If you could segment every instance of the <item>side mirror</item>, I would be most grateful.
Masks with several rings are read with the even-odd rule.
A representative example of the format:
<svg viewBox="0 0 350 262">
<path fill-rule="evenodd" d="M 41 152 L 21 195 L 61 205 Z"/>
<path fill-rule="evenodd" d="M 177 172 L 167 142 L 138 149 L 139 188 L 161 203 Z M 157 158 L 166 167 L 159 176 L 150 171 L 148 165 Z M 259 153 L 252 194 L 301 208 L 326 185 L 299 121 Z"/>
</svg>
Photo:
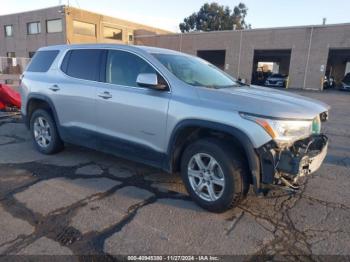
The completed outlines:
<svg viewBox="0 0 350 262">
<path fill-rule="evenodd" d="M 140 73 L 137 78 L 136 83 L 142 87 L 146 87 L 151 88 L 158 90 L 164 90 L 166 89 L 166 85 L 158 83 L 158 78 L 157 74 L 151 73 Z"/>
</svg>

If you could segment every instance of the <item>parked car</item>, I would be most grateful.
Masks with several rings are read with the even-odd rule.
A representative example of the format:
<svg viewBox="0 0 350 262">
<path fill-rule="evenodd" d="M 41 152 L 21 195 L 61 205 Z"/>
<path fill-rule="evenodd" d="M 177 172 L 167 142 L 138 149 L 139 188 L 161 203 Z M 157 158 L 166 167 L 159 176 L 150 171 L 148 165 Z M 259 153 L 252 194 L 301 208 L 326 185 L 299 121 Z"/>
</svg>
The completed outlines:
<svg viewBox="0 0 350 262">
<path fill-rule="evenodd" d="M 21 87 L 23 120 L 31 132 L 35 148 L 45 154 L 53 154 L 62 150 L 65 142 L 80 145 L 151 165 L 171 173 L 180 172 L 188 192 L 199 205 L 211 211 L 220 212 L 237 205 L 252 185 L 257 194 L 263 194 L 269 189 L 277 186 L 297 190 L 299 177 L 314 173 L 321 165 L 327 153 L 328 139 L 321 131 L 321 119 L 327 119 L 329 106 L 321 102 L 300 96 L 266 88 L 242 85 L 232 77 L 202 59 L 182 53 L 164 49 L 137 46 L 98 44 L 94 45 L 64 45 L 41 48 L 35 55 L 23 76 Z"/>
<path fill-rule="evenodd" d="M 254 85 L 264 86 L 262 85 L 264 85 L 266 80 L 271 73 L 269 72 L 265 72 L 259 69 L 258 71 L 254 72 L 252 76 L 252 81 L 250 82 Z"/>
<path fill-rule="evenodd" d="M 286 87 L 287 81 L 288 76 L 280 74 L 273 74 L 267 78 L 265 82 L 265 86 L 272 87 Z"/>
<path fill-rule="evenodd" d="M 345 91 L 350 91 L 350 73 L 347 73 L 342 81 L 341 85 L 340 86 L 340 90 Z"/>
</svg>

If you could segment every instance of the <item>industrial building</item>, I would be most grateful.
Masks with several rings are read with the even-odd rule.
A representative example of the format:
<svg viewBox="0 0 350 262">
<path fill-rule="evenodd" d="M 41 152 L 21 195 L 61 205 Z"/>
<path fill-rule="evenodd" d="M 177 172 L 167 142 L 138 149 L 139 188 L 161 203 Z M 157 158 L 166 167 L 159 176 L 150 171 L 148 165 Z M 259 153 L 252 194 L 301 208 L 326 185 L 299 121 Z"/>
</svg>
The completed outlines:
<svg viewBox="0 0 350 262">
<path fill-rule="evenodd" d="M 248 83 L 263 84 L 266 77 L 272 73 L 288 76 L 287 88 L 297 88 L 322 90 L 325 77 L 333 77 L 338 85 L 350 70 L 350 24 L 321 25 L 292 27 L 209 32 L 196 32 L 181 34 L 177 34 L 164 30 L 67 6 L 57 6 L 50 8 L 0 16 L 0 80 L 7 74 L 6 79 L 12 74 L 22 71 L 26 63 L 25 58 L 31 58 L 37 49 L 43 46 L 68 43 L 109 43 L 146 45 L 172 49 L 199 56 L 209 61 L 237 78 L 243 79 Z M 8 60 L 13 57 L 17 59 Z"/>
<path fill-rule="evenodd" d="M 32 57 L 37 49 L 43 46 L 59 44 L 88 43 L 114 43 L 133 44 L 135 36 L 139 34 L 166 34 L 170 31 L 163 30 L 132 22 L 99 14 L 68 6 L 56 6 L 56 7 L 0 16 L 0 57 Z"/>
<path fill-rule="evenodd" d="M 322 89 L 325 76 L 333 76 L 336 82 L 340 83 L 346 73 L 350 72 L 350 24 L 336 24 L 334 25 L 324 25 L 276 28 L 258 29 L 234 31 L 197 32 L 182 34 L 154 35 L 139 35 L 135 37 L 135 44 L 154 46 L 172 49 L 199 56 L 211 62 L 237 78 L 243 79 L 248 83 L 256 83 L 262 71 L 269 70 L 281 74 L 288 75 L 288 88 Z"/>
</svg>

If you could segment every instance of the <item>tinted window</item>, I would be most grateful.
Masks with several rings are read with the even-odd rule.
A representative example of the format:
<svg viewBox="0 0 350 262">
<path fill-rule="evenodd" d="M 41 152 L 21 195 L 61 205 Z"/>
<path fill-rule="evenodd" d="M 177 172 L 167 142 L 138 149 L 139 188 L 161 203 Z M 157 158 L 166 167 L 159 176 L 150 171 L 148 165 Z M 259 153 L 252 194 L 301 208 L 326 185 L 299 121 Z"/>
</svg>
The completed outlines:
<svg viewBox="0 0 350 262">
<path fill-rule="evenodd" d="M 135 55 L 128 52 L 118 51 L 111 50 L 108 54 L 106 69 L 106 81 L 109 83 L 126 86 L 138 87 L 138 84 L 136 82 L 137 76 L 141 73 L 157 73 L 146 61 L 139 57 Z"/>
<path fill-rule="evenodd" d="M 55 50 L 51 50 L 49 51 L 38 51 L 34 56 L 27 70 L 27 71 L 32 72 L 47 72 L 51 66 L 54 60 L 57 56 L 59 52 L 60 51 Z"/>
<path fill-rule="evenodd" d="M 80 50 L 72 50 L 67 53 L 61 66 L 62 71 L 63 71 L 68 75 L 76 78 L 88 80 L 99 81 L 99 70 L 102 60 L 102 50 L 84 49 Z"/>
</svg>

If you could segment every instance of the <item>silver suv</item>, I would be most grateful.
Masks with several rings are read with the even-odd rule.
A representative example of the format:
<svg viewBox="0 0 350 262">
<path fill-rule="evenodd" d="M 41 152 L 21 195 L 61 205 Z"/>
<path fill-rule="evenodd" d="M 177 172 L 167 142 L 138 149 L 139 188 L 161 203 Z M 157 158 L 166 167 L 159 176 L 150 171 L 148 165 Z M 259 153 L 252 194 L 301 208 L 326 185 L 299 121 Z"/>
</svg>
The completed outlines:
<svg viewBox="0 0 350 262">
<path fill-rule="evenodd" d="M 313 173 L 319 168 L 327 153 L 328 139 L 321 132 L 321 122 L 327 120 L 329 107 L 323 103 L 293 94 L 264 88 L 244 85 L 209 63 L 196 57 L 165 49 L 137 46 L 95 44 L 97 45 L 64 45 L 41 48 L 35 55 L 23 76 L 21 88 L 23 118 L 32 135 L 35 147 L 44 154 L 53 154 L 63 149 L 64 143 L 77 144 L 157 167 L 171 173 L 180 172 L 188 192 L 199 205 L 211 211 L 220 212 L 237 205 L 252 185 L 256 194 L 264 194 L 270 189 L 278 186 L 292 190 L 298 190 L 301 177 Z"/>
</svg>

